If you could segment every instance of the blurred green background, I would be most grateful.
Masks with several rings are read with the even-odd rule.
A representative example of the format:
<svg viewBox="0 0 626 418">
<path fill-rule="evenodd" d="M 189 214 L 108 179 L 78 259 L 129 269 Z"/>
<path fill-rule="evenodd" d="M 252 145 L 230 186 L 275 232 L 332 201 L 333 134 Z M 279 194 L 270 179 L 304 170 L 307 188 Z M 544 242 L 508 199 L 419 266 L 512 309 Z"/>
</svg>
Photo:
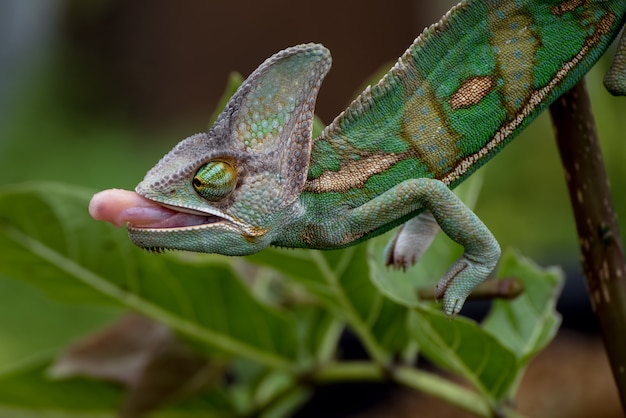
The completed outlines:
<svg viewBox="0 0 626 418">
<path fill-rule="evenodd" d="M 237 70 L 246 76 L 269 55 L 292 44 L 314 41 L 323 43 L 333 52 L 334 66 L 322 87 L 316 110 L 326 124 L 344 108 L 371 74 L 396 60 L 425 26 L 437 20 L 455 2 L 449 1 L 432 2 L 401 0 L 319 0 L 314 3 L 294 2 L 284 0 L 224 2 L 189 0 L 174 3 L 164 0 L 98 0 L 86 1 L 56 0 L 38 1 L 8 0 L 0 1 L 0 185 L 28 181 L 58 181 L 94 188 L 133 188 L 153 164 L 182 138 L 207 129 L 207 121 L 223 91 L 229 71 Z M 516 247 L 543 265 L 562 264 L 576 277 L 579 268 L 576 232 L 548 115 L 544 114 L 501 154 L 483 168 L 484 186 L 476 211 L 504 247 Z M 611 57 L 605 57 L 587 77 L 618 216 L 626 215 L 626 99 L 611 98 L 600 83 Z M 38 297 L 16 288 L 23 284 L 9 283 L 3 291 L 24 296 L 15 303 Z M 68 338 L 64 336 L 46 344 L 39 341 L 23 343 L 42 350 Z M 94 314 L 94 323 L 108 319 L 108 314 Z M 2 338 L 0 352 L 5 349 L 11 338 Z M 89 326 L 76 324 L 76 336 Z M 36 311 L 21 309 L 21 315 L 36 315 Z M 59 329 L 67 330 L 67 323 L 59 320 Z"/>
</svg>

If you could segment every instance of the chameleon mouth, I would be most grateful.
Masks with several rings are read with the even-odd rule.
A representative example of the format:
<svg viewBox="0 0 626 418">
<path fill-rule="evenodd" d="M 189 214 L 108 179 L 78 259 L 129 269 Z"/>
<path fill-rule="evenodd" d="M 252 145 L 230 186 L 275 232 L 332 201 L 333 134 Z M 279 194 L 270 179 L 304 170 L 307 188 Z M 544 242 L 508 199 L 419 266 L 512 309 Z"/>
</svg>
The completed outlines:
<svg viewBox="0 0 626 418">
<path fill-rule="evenodd" d="M 144 230 L 163 230 L 182 229 L 201 226 L 218 223 L 225 219 L 211 214 L 198 214 L 190 213 L 163 206 L 146 209 L 147 208 L 130 208 L 124 211 L 122 216 L 127 217 L 127 228 L 135 230 L 141 229 Z M 146 218 L 150 221 L 145 223 Z"/>
<path fill-rule="evenodd" d="M 118 227 L 127 226 L 129 230 L 172 230 L 191 229 L 225 222 L 228 220 L 216 215 L 194 211 L 190 209 L 178 207 L 172 207 L 147 199 L 133 191 L 110 189 L 98 193 L 93 196 L 89 205 L 89 212 L 94 219 L 107 221 Z"/>
</svg>

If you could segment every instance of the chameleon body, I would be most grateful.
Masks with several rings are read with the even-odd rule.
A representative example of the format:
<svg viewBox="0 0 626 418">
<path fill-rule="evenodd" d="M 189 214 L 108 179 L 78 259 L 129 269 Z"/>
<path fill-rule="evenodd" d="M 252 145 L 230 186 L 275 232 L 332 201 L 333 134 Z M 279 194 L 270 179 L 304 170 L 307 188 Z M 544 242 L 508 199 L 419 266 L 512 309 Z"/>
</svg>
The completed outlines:
<svg viewBox="0 0 626 418">
<path fill-rule="evenodd" d="M 236 255 L 252 254 L 269 245 L 323 249 L 334 249 L 352 245 L 402 225 L 386 250 L 387 264 L 405 268 L 419 259 L 439 227 L 466 250 L 434 289 L 448 314 L 457 314 L 471 290 L 491 273 L 501 253 L 498 244 L 485 225 L 450 191 L 491 158 L 559 96 L 582 78 L 616 37 L 626 18 L 625 0 L 500 1 L 470 0 L 461 2 L 419 36 L 380 83 L 367 89 L 314 140 L 311 134 L 314 105 L 320 83 L 330 67 L 330 54 L 322 45 L 310 44 L 289 48 L 268 59 L 242 84 L 208 133 L 197 134 L 182 141 L 150 171 L 136 189 L 139 196 L 168 207 L 172 215 L 167 223 L 138 221 L 132 216 L 127 216 L 131 241 L 144 248 L 166 248 Z M 624 91 L 624 40 L 607 84 L 616 92 Z"/>
</svg>

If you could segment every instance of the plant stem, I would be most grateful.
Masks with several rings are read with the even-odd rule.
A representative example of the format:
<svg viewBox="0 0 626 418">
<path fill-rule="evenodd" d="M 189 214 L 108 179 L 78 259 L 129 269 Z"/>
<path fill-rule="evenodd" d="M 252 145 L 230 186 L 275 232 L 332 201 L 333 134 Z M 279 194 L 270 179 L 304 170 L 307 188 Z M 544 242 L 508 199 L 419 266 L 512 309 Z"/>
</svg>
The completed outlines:
<svg viewBox="0 0 626 418">
<path fill-rule="evenodd" d="M 394 372 L 394 379 L 399 383 L 445 401 L 445 402 L 459 407 L 478 416 L 485 417 L 492 417 L 492 410 L 489 404 L 479 395 L 456 384 L 450 382 L 436 375 L 408 367 L 399 367 Z"/>
<path fill-rule="evenodd" d="M 258 362 L 267 366 L 290 372 L 295 370 L 290 360 L 272 352 L 262 350 L 235 339 L 226 334 L 215 331 L 176 315 L 151 302 L 121 288 L 103 277 L 87 269 L 73 260 L 25 234 L 14 227 L 4 226 L 4 231 L 10 238 L 53 266 L 73 277 L 90 287 L 126 307 L 162 323 L 179 332 L 199 340 L 233 355 L 245 357 Z"/>
<path fill-rule="evenodd" d="M 348 362 L 333 362 L 323 365 L 312 374 L 313 380 L 319 383 L 330 383 L 350 381 L 380 381 L 384 380 L 386 375 L 378 365 L 369 361 L 350 361 Z"/>
<path fill-rule="evenodd" d="M 442 400 L 481 417 L 490 417 L 494 414 L 489 404 L 478 394 L 434 374 L 416 369 L 408 366 L 398 366 L 393 368 L 389 374 L 384 373 L 376 363 L 361 361 L 340 363 L 330 363 L 317 370 L 311 377 L 316 383 L 328 383 L 352 381 L 382 381 L 389 379 L 394 382 Z"/>
<path fill-rule="evenodd" d="M 496 280 L 487 280 L 479 284 L 471 293 L 468 297 L 468 300 L 491 300 L 496 298 L 503 299 L 514 299 L 524 292 L 524 286 L 522 281 L 517 278 L 503 278 Z M 431 286 L 417 289 L 418 296 L 420 300 L 435 300 Z"/>
<path fill-rule="evenodd" d="M 342 287 L 338 282 L 337 274 L 332 270 L 323 256 L 317 251 L 312 251 L 312 257 L 315 261 L 322 272 L 326 281 L 330 286 L 343 310 L 345 317 L 347 323 L 359 337 L 372 359 L 378 363 L 383 368 L 388 367 L 390 360 L 389 354 L 380 346 L 359 314 L 345 293 Z"/>
<path fill-rule="evenodd" d="M 620 396 L 622 406 L 626 411 L 626 334 L 623 329 L 626 322 L 626 264 L 609 189 L 591 107 L 584 81 L 584 79 L 552 105 L 550 109 L 556 133 L 557 141 L 576 222 L 582 258 L 582 265 L 593 309 L 600 325 L 605 346 Z"/>
</svg>

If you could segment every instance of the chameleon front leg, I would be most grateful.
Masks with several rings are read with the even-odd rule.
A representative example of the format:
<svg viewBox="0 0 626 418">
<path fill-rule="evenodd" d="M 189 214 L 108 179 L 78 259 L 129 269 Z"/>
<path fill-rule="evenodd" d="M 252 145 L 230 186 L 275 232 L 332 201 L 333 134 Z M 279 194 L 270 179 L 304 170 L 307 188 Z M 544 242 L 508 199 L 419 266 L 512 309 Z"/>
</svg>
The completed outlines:
<svg viewBox="0 0 626 418">
<path fill-rule="evenodd" d="M 453 315 L 460 311 L 466 298 L 477 285 L 487 278 L 495 267 L 500 255 L 500 247 L 493 235 L 474 213 L 462 203 L 458 197 L 441 181 L 427 178 L 419 178 L 405 181 L 363 205 L 352 210 L 348 217 L 354 234 L 366 234 L 402 216 L 420 209 L 428 210 L 441 228 L 450 238 L 464 247 L 464 254 L 451 266 L 435 288 L 434 295 L 438 298 L 443 297 L 443 307 L 446 314 Z"/>
</svg>

